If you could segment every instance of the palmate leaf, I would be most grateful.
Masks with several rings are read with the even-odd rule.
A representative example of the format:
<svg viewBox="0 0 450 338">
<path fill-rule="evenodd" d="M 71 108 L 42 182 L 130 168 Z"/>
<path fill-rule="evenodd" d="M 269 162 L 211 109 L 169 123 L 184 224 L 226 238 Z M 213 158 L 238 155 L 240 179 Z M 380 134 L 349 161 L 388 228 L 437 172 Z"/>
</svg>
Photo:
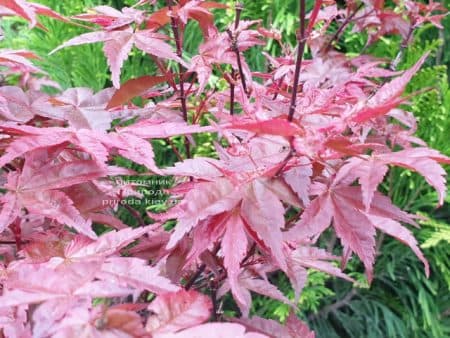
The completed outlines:
<svg viewBox="0 0 450 338">
<path fill-rule="evenodd" d="M 247 252 L 247 247 L 248 243 L 247 236 L 244 229 L 244 225 L 242 219 L 236 214 L 232 214 L 229 218 L 225 226 L 226 230 L 222 240 L 223 251 L 227 253 L 224 258 L 224 265 L 228 273 L 228 278 L 233 295 L 237 302 L 241 304 L 241 306 L 248 306 L 250 302 L 248 296 L 239 284 L 240 264 Z"/>
<path fill-rule="evenodd" d="M 368 107 L 364 108 L 356 114 L 353 118 L 354 121 L 359 123 L 367 121 L 367 120 L 387 113 L 398 105 L 403 101 L 399 98 L 408 83 L 424 62 L 428 56 L 428 53 L 421 57 L 419 61 L 412 67 L 406 71 L 399 77 L 384 85 L 380 89 L 373 97 L 371 97 L 367 103 Z"/>
<path fill-rule="evenodd" d="M 195 326 L 204 322 L 210 317 L 212 306 L 211 300 L 204 295 L 192 290 L 188 291 L 181 290 L 175 293 L 167 293 L 160 296 L 147 307 L 151 312 L 146 324 L 147 330 L 151 332 L 154 337 L 159 337 L 166 333 L 176 332 L 189 327 Z"/>
<path fill-rule="evenodd" d="M 63 48 L 80 45 L 99 42 L 104 42 L 104 46 L 103 50 L 107 59 L 112 75 L 113 84 L 116 88 L 120 88 L 120 73 L 122 66 L 133 46 L 149 54 L 164 58 L 171 59 L 186 65 L 184 61 L 177 56 L 172 50 L 171 46 L 164 42 L 167 38 L 165 35 L 148 30 L 144 30 L 137 32 L 132 32 L 130 28 L 129 30 L 111 31 L 102 31 L 85 33 L 72 39 L 71 39 L 52 51 L 51 54 Z"/>
<path fill-rule="evenodd" d="M 69 20 L 56 12 L 45 6 L 40 4 L 35 3 L 31 3 L 23 0 L 0 0 L 0 8 L 2 7 L 7 9 L 12 12 L 7 15 L 17 15 L 28 21 L 30 23 L 30 27 L 34 27 L 36 25 L 43 27 L 38 21 L 37 16 L 40 15 L 46 16 L 55 19 L 67 22 Z"/>
<path fill-rule="evenodd" d="M 391 203 L 388 198 L 378 193 L 374 194 L 370 210 L 366 212 L 363 203 L 361 188 L 342 186 L 337 185 L 314 199 L 306 209 L 299 222 L 287 234 L 287 238 L 300 240 L 310 237 L 315 237 L 329 227 L 332 221 L 337 235 L 341 240 L 344 250 L 348 253 L 355 252 L 363 262 L 370 282 L 373 277 L 373 267 L 375 256 L 375 229 L 377 228 L 397 238 L 409 246 L 415 252 L 425 265 L 426 273 L 429 274 L 429 268 L 428 263 L 421 252 L 412 234 L 397 221 L 402 221 L 416 226 L 413 216 L 402 211 Z"/>
<path fill-rule="evenodd" d="M 9 290 L 0 297 L 2 300 L 1 307 L 15 306 L 23 304 L 38 303 L 54 299 L 67 299 L 73 297 L 110 297 L 125 296 L 131 293 L 133 289 L 146 290 L 157 293 L 176 292 L 179 288 L 161 275 L 159 269 L 148 266 L 146 261 L 138 258 L 117 256 L 117 252 L 128 244 L 145 234 L 149 229 L 142 228 L 137 230 L 125 229 L 120 231 L 107 233 L 96 240 L 92 240 L 80 235 L 68 243 L 62 242 L 58 244 L 66 247 L 50 260 L 35 255 L 39 252 L 44 255 L 48 254 L 43 250 L 37 252 L 37 247 L 30 244 L 30 249 L 25 248 L 26 252 L 34 252 L 33 256 L 28 255 L 27 259 L 8 267 L 8 277 L 5 284 Z M 59 279 L 66 279 L 65 283 L 58 283 Z"/>
<path fill-rule="evenodd" d="M 361 185 L 364 198 L 364 202 L 367 212 L 370 208 L 373 194 L 383 179 L 388 170 L 388 164 L 403 167 L 407 169 L 415 171 L 421 174 L 429 184 L 435 188 L 439 196 L 439 205 L 443 204 L 446 191 L 445 178 L 446 172 L 438 163 L 450 163 L 450 159 L 437 151 L 423 147 L 418 148 L 411 148 L 396 152 L 379 154 L 375 154 L 370 157 L 365 157 L 353 158 L 345 165 L 341 169 L 337 176 L 337 181 L 344 177 L 349 180 L 358 178 Z"/>
<path fill-rule="evenodd" d="M 238 320 L 239 323 L 241 323 L 248 328 L 271 336 L 277 336 L 285 338 L 303 337 L 306 338 L 315 338 L 316 336 L 314 332 L 310 331 L 306 324 L 301 321 L 291 312 L 288 317 L 284 326 L 274 320 L 270 320 L 262 318 L 255 316 L 253 318 L 244 320 Z"/>
<path fill-rule="evenodd" d="M 207 323 L 187 329 L 178 333 L 172 333 L 163 335 L 159 335 L 155 337 L 162 338 L 183 338 L 198 337 L 202 337 L 206 335 L 212 338 L 266 338 L 270 336 L 262 334 L 258 332 L 247 332 L 245 326 L 233 323 Z"/>
</svg>

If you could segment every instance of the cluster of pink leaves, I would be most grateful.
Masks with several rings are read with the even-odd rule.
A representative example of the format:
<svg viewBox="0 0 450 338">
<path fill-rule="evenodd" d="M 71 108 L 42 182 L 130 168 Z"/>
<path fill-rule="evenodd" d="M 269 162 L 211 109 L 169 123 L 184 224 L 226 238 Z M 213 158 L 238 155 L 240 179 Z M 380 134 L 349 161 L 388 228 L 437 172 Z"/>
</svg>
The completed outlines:
<svg viewBox="0 0 450 338">
<path fill-rule="evenodd" d="M 2 189 L 0 219 L 0 330 L 5 337 L 260 337 L 315 337 L 294 314 L 296 303 L 307 280 L 307 269 L 315 269 L 352 281 L 341 269 L 354 252 L 362 261 L 369 281 L 373 278 L 376 230 L 389 234 L 409 246 L 429 270 L 427 262 L 411 232 L 401 222 L 416 226 L 416 216 L 402 211 L 377 189 L 392 165 L 420 173 L 437 191 L 441 205 L 445 195 L 445 172 L 440 165 L 450 160 L 415 137 L 416 121 L 410 112 L 399 109 L 405 87 L 427 58 L 426 54 L 404 73 L 384 68 L 385 61 L 366 55 L 350 58 L 330 48 L 331 43 L 327 28 L 333 22 L 354 23 L 354 31 L 368 30 L 370 44 L 385 34 L 399 34 L 408 42 L 415 27 L 427 21 L 439 26 L 443 15 L 432 1 L 428 6 L 407 0 L 401 12 L 385 8 L 384 1 L 351 2 L 342 10 L 332 1 L 317 1 L 309 18 L 307 42 L 313 57 L 301 63 L 300 88 L 293 88 L 296 65 L 291 51 L 280 57 L 266 56 L 272 67 L 266 73 L 252 73 L 242 52 L 273 39 L 281 43 L 278 32 L 262 28 L 259 21 L 237 21 L 225 33 L 217 30 L 211 10 L 226 7 L 221 4 L 199 0 L 168 1 L 168 7 L 149 12 L 139 7 L 153 5 L 153 1 L 140 1 L 135 7 L 118 10 L 103 5 L 69 20 L 44 6 L 22 0 L 0 0 L 0 15 L 16 15 L 43 29 L 37 15 L 45 15 L 65 22 L 82 21 L 94 27 L 92 31 L 69 40 L 57 49 L 88 43 L 102 42 L 114 86 L 95 94 L 89 88 L 72 88 L 53 96 L 40 91 L 42 85 L 53 85 L 31 61 L 38 56 L 28 51 L 0 50 L 0 64 L 3 74 L 22 73 L 20 86 L 0 86 L 0 160 Z M 178 184 L 169 191 L 180 202 L 166 212 L 148 215 L 157 223 L 132 229 L 115 217 L 114 201 L 137 194 L 132 185 L 118 185 L 111 178 L 134 172 L 112 164 L 117 154 L 147 168 L 149 174 L 176 176 Z M 214 143 L 218 159 L 199 157 L 181 159 L 173 167 L 161 168 L 156 164 L 150 140 L 184 135 L 189 149 L 196 133 L 217 133 L 221 142 Z M 290 304 L 294 310 L 284 325 L 257 317 L 249 318 L 252 291 Z M 120 84 L 121 67 L 134 47 L 151 56 L 158 66 L 161 75 L 148 75 Z M 183 31 L 189 19 L 197 21 L 204 36 L 197 55 L 188 60 L 182 54 Z M 342 244 L 342 258 L 315 246 L 320 235 L 331 226 Z M 268 280 L 269 273 L 282 270 L 288 277 L 296 293 L 292 302 Z M 224 318 L 215 305 L 229 291 L 241 311 L 242 318 Z M 211 73 L 221 73 L 230 86 L 223 90 L 210 87 Z M 157 98 L 138 108 L 129 101 L 136 96 Z M 171 26 L 176 34 L 174 51 L 169 38 L 159 30 Z M 292 119 L 288 119 L 292 90 L 299 90 Z M 127 127 L 110 127 L 114 119 L 137 121 Z M 92 221 L 112 229 L 100 235 L 92 230 Z M 169 232 L 162 227 L 167 220 L 177 220 L 175 228 Z M 180 64 L 179 70 L 171 70 L 166 60 Z M 294 217 L 286 221 L 286 211 L 295 211 Z M 221 319 L 222 323 L 206 323 L 212 317 Z M 199 125 L 207 119 L 210 125 Z"/>
</svg>

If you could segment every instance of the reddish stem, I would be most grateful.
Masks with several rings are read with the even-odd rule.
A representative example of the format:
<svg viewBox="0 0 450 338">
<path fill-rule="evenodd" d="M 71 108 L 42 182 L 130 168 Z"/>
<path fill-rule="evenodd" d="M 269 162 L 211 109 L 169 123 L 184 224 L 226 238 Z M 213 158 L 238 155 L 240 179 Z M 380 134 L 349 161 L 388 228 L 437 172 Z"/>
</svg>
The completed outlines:
<svg viewBox="0 0 450 338">
<path fill-rule="evenodd" d="M 189 290 L 194 284 L 198 278 L 203 273 L 206 268 L 206 264 L 204 263 L 197 268 L 196 272 L 192 275 L 184 286 L 185 290 Z M 215 255 L 216 255 L 220 248 L 220 243 L 217 243 L 213 249 L 212 254 Z"/>
<path fill-rule="evenodd" d="M 299 81 L 300 73 L 306 40 L 305 29 L 305 18 L 306 14 L 305 7 L 305 0 L 300 0 L 300 10 L 299 14 L 300 24 L 300 29 L 297 33 L 298 48 L 297 53 L 296 66 L 294 76 L 294 81 L 293 88 L 290 105 L 288 117 L 288 121 L 292 122 L 296 106 L 297 93 L 299 85 Z"/>
<path fill-rule="evenodd" d="M 364 3 L 361 2 L 357 8 L 348 16 L 332 37 L 324 49 L 325 52 L 329 51 L 330 48 L 332 44 L 332 42 L 338 39 L 343 30 L 347 25 L 353 18 L 362 7 Z"/>
<path fill-rule="evenodd" d="M 234 115 L 235 92 L 235 84 L 230 82 L 230 115 Z M 243 4 L 241 3 L 237 3 L 235 7 L 236 12 L 234 26 L 235 30 L 238 28 L 240 20 L 242 9 L 243 11 Z M 231 74 L 232 79 L 236 81 L 236 74 L 234 69 L 232 69 Z M 229 35 L 231 40 L 233 40 L 233 38 L 231 34 L 231 32 L 227 31 Z M 240 57 L 238 54 L 239 61 L 238 59 L 238 64 L 240 64 Z M 239 50 L 238 53 L 239 55 Z"/>
<path fill-rule="evenodd" d="M 187 110 L 186 97 L 184 87 L 184 73 L 182 64 L 178 62 L 179 83 L 179 87 L 182 112 L 184 121 L 188 122 L 188 114 Z M 171 19 L 171 25 L 174 36 L 176 47 L 176 52 L 178 57 L 182 59 L 183 51 L 182 40 L 181 40 L 179 28 L 179 20 L 172 12 Z M 191 157 L 190 145 L 186 136 L 184 141 L 186 153 L 186 157 L 189 158 Z M 170 12 L 171 11 L 173 5 L 172 0 L 167 0 L 167 6 Z"/>
</svg>

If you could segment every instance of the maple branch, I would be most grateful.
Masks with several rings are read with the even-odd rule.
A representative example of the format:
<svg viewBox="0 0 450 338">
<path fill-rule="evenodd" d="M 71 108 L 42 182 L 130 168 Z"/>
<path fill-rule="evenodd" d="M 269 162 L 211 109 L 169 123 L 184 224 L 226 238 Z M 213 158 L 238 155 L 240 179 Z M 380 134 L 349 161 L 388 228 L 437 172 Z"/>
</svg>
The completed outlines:
<svg viewBox="0 0 450 338">
<path fill-rule="evenodd" d="M 204 271 L 206 268 L 206 264 L 204 263 L 202 263 L 198 268 L 196 272 L 190 278 L 184 286 L 185 290 L 189 290 L 194 284 L 195 282 L 198 278 Z"/>
<path fill-rule="evenodd" d="M 217 321 L 218 319 L 218 312 L 217 293 L 217 284 L 214 279 L 212 279 L 210 284 L 211 296 L 211 301 L 213 306 L 212 313 L 212 319 L 213 321 Z"/>
<path fill-rule="evenodd" d="M 197 269 L 195 273 L 191 276 L 184 286 L 185 290 L 189 290 L 194 284 L 200 275 L 204 272 L 206 268 L 206 264 L 204 263 L 202 263 Z M 214 254 L 212 255 L 216 255 L 220 248 L 220 243 L 217 243 L 214 248 L 212 253 Z"/>
<path fill-rule="evenodd" d="M 309 320 L 313 320 L 322 317 L 322 318 L 326 318 L 331 312 L 334 312 L 339 309 L 343 307 L 348 305 L 353 298 L 357 295 L 357 290 L 353 288 L 352 287 L 351 291 L 346 294 L 345 297 L 335 303 L 326 306 L 316 314 L 312 315 L 308 317 Z"/>
<path fill-rule="evenodd" d="M 166 138 L 166 140 L 171 147 L 177 158 L 181 163 L 183 160 L 183 159 L 180 153 L 173 142 L 170 138 Z"/>
<path fill-rule="evenodd" d="M 238 28 L 242 11 L 244 8 L 244 4 L 241 2 L 237 2 L 235 6 L 235 12 L 236 10 L 234 26 L 235 30 Z"/>
<path fill-rule="evenodd" d="M 277 91 L 275 92 L 273 97 L 272 100 L 276 100 L 276 99 L 278 96 L 280 91 L 280 87 L 282 86 L 285 76 L 284 74 L 278 81 L 276 84 L 277 88 L 276 89 Z"/>
<path fill-rule="evenodd" d="M 186 97 L 184 87 L 184 76 L 183 65 L 178 62 L 179 84 L 180 98 L 183 117 L 184 121 L 188 124 L 188 114 L 187 110 Z M 179 30 L 179 20 L 172 12 L 170 16 L 171 21 L 171 25 L 174 36 L 176 46 L 176 50 L 177 56 L 181 59 L 183 54 L 182 43 Z M 191 157 L 190 145 L 189 140 L 185 136 L 184 141 L 186 153 L 186 157 L 189 158 Z M 170 12 L 171 11 L 173 5 L 172 0 L 167 0 L 167 6 Z"/>
<path fill-rule="evenodd" d="M 235 83 L 230 82 L 230 115 L 234 115 L 235 92 Z M 235 11 L 236 11 L 235 17 L 234 28 L 237 29 L 239 25 L 242 9 L 243 11 L 243 3 L 237 3 L 235 7 Z M 236 81 L 236 74 L 234 69 L 232 69 L 231 74 L 232 79 Z"/>
<path fill-rule="evenodd" d="M 246 84 L 245 75 L 243 71 L 242 63 L 240 55 L 240 52 L 237 43 L 237 38 L 228 28 L 226 31 L 230 38 L 231 42 L 231 48 L 234 52 L 236 54 L 239 76 L 240 77 L 243 89 L 247 96 L 248 96 L 248 90 Z"/>
<path fill-rule="evenodd" d="M 323 50 L 326 52 L 330 49 L 333 42 L 333 41 L 337 40 L 344 29 L 350 22 L 361 8 L 362 8 L 364 4 L 362 1 L 355 10 L 346 18 L 342 24 L 335 33 L 330 40 Z"/>
<path fill-rule="evenodd" d="M 300 72 L 301 68 L 304 51 L 305 46 L 306 42 L 305 27 L 305 19 L 306 15 L 305 6 L 305 0 L 300 0 L 300 10 L 299 14 L 300 24 L 300 28 L 297 34 L 297 40 L 298 44 L 296 64 L 294 76 L 294 81 L 289 111 L 288 117 L 288 121 L 292 123 L 294 113 L 296 108 L 296 102 L 299 83 Z"/>
<path fill-rule="evenodd" d="M 122 203 L 124 204 L 120 204 L 137 220 L 139 226 L 141 227 L 145 227 L 146 225 L 146 223 L 138 211 L 133 208 L 127 204 L 126 203 Z"/>
<path fill-rule="evenodd" d="M 286 157 L 281 163 L 280 167 L 275 174 L 274 177 L 279 177 L 279 176 L 282 172 L 288 163 L 290 159 L 294 156 L 295 152 L 295 150 L 291 145 L 291 147 L 290 151 Z M 290 142 L 291 144 L 292 142 L 292 136 Z M 289 116 L 288 119 L 289 121 Z"/>
<path fill-rule="evenodd" d="M 172 75 L 173 75 L 173 73 L 169 71 L 167 71 L 163 64 L 160 61 L 157 57 L 150 55 L 153 60 L 163 75 L 167 77 L 167 80 L 169 84 L 173 89 L 175 91 L 177 91 L 176 83 L 175 82 Z"/>
<path fill-rule="evenodd" d="M 235 85 L 233 81 L 231 81 L 229 82 L 230 86 L 230 115 L 234 115 L 234 111 L 235 93 Z M 233 80 L 235 77 L 235 73 L 233 68 L 231 74 Z"/>
</svg>

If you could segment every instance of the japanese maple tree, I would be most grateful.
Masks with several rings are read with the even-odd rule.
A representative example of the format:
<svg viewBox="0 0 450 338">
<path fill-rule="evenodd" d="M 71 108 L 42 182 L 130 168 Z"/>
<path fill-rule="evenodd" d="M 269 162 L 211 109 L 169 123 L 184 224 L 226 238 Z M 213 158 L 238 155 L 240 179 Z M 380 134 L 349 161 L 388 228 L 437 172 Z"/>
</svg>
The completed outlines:
<svg viewBox="0 0 450 338">
<path fill-rule="evenodd" d="M 306 283 L 309 268 L 353 282 L 345 272 L 346 262 L 355 254 L 362 262 L 369 282 L 373 279 L 377 231 L 393 236 L 410 248 L 424 264 L 424 274 L 429 274 L 428 263 L 407 225 L 417 226 L 418 216 L 399 209 L 378 188 L 392 165 L 419 173 L 437 192 L 440 205 L 446 195 L 445 172 L 441 164 L 450 162 L 449 158 L 432 149 L 414 135 L 417 121 L 406 109 L 408 98 L 402 95 L 407 84 L 427 59 L 426 54 L 405 72 L 397 69 L 416 28 L 428 21 L 438 27 L 446 11 L 431 0 L 428 5 L 412 1 L 394 1 L 396 9 L 382 1 L 346 1 L 345 8 L 332 1 L 315 1 L 311 12 L 307 14 L 305 0 L 301 0 L 296 45 L 292 50 L 275 29 L 262 27 L 260 20 L 241 20 L 242 4 L 236 4 L 234 22 L 222 31 L 215 24 L 214 10 L 226 8 L 222 3 L 199 0 L 168 0 L 161 9 L 152 1 L 139 1 L 135 6 L 116 9 L 103 5 L 69 19 L 42 5 L 22 0 L 0 0 L 0 16 L 19 16 L 36 29 L 45 29 L 38 16 L 46 16 L 90 30 L 67 41 L 51 52 L 84 44 L 102 43 L 114 86 L 95 93 L 89 88 L 62 89 L 32 63 L 38 56 L 27 50 L 0 50 L 1 75 L 20 74 L 19 84 L 0 86 L 0 162 L 2 187 L 0 201 L 0 337 L 248 337 L 314 337 L 314 333 L 295 315 L 298 299 Z M 117 178 L 138 173 L 118 165 L 118 156 L 146 168 L 146 174 L 173 177 L 176 183 L 166 192 L 170 195 L 165 212 L 148 212 L 145 219 L 129 205 L 140 226 L 134 228 L 122 222 L 115 211 L 129 196 L 140 195 L 133 182 L 118 184 Z M 402 40 L 399 54 L 392 61 L 363 54 L 349 58 L 334 47 L 344 29 L 367 32 L 367 46 L 386 34 L 399 34 Z M 285 324 L 250 315 L 253 292 L 282 301 L 293 308 Z M 149 56 L 159 71 L 121 82 L 121 69 L 134 48 Z M 246 50 L 265 45 L 271 39 L 282 45 L 283 55 L 267 56 L 267 71 L 254 73 L 246 61 Z M 184 51 L 184 32 L 189 21 L 199 24 L 203 40 L 196 54 L 188 57 Z M 179 161 L 166 168 L 157 163 L 151 141 L 158 138 L 171 145 Z M 330 227 L 341 243 L 340 256 L 318 247 L 318 238 Z M 285 273 L 295 291 L 295 299 L 289 299 L 268 278 L 275 271 Z M 196 156 L 196 139 L 206 133 L 215 138 L 213 156 Z M 240 312 L 239 318 L 226 317 L 221 309 L 225 296 L 233 299 Z M 51 95 L 44 88 L 49 85 L 60 91 Z"/>
</svg>

